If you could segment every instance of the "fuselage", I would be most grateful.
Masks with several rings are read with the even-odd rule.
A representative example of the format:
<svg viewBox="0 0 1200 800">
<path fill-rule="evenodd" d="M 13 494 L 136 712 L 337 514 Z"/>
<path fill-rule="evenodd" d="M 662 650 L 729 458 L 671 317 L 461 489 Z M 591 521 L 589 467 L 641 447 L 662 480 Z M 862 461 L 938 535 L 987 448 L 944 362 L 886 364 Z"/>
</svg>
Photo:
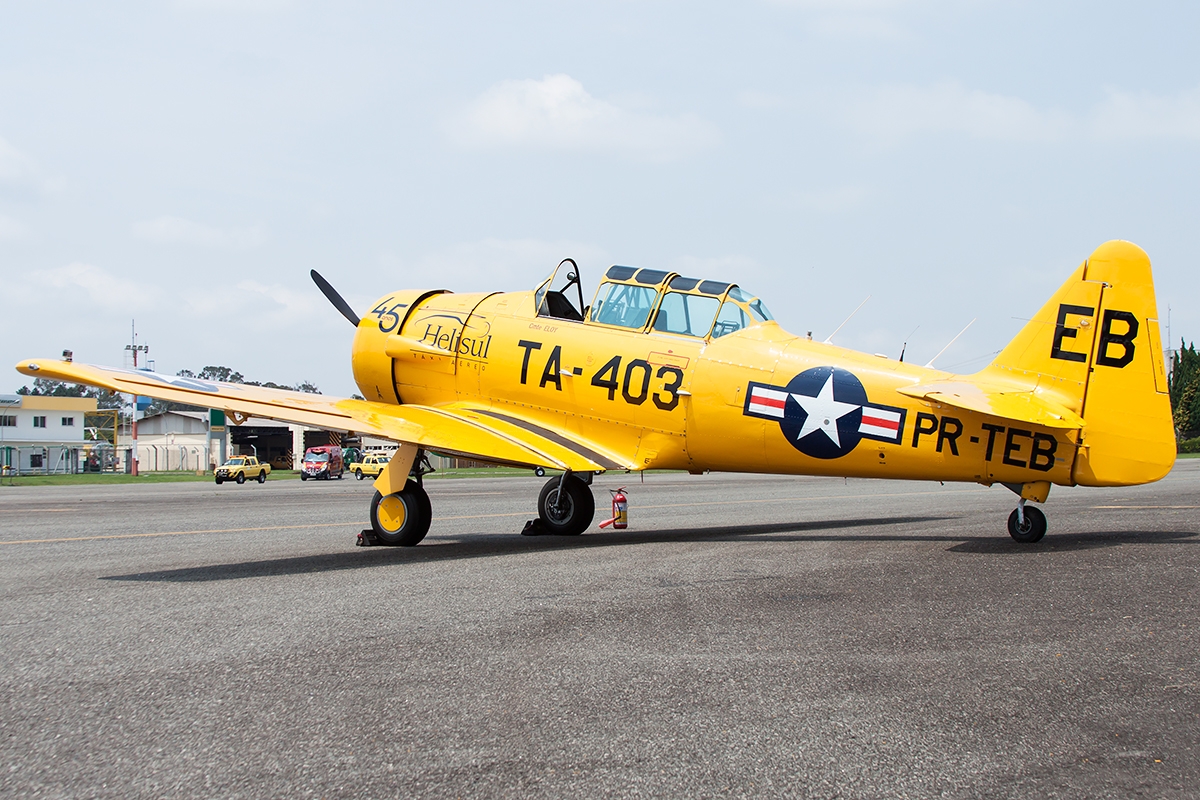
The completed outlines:
<svg viewBox="0 0 1200 800">
<path fill-rule="evenodd" d="M 717 338 L 676 335 L 538 315 L 535 293 L 452 294 L 409 291 L 386 295 L 360 324 L 354 346 L 354 375 L 364 398 L 382 402 L 484 409 L 524 419 L 614 455 L 621 468 L 725 471 L 1012 483 L 1048 482 L 1071 485 L 1078 431 L 1008 424 L 1005 420 L 905 396 L 897 389 L 948 378 L 949 374 L 798 337 L 769 320 Z"/>
</svg>

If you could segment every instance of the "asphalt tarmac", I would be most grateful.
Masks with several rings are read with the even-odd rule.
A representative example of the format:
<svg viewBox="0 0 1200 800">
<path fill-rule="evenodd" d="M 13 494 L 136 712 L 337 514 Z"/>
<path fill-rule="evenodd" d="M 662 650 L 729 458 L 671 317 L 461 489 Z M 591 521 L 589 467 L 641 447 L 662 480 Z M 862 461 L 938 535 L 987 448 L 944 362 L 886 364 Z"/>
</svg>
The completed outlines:
<svg viewBox="0 0 1200 800">
<path fill-rule="evenodd" d="M 520 537 L 543 480 L 521 478 L 429 481 L 435 527 L 418 548 L 354 548 L 372 490 L 368 482 L 0 488 L 0 794 L 6 797 L 348 797 L 1138 797 L 1200 797 L 1200 593 L 1200 460 L 1187 460 L 1158 484 L 1133 489 L 1054 489 L 1046 506 L 1050 533 L 1039 545 L 1017 545 L 1004 529 L 1015 498 L 1002 487 L 711 475 L 601 476 L 596 505 L 606 511 L 608 488 L 629 485 L 631 529 L 572 538 Z"/>
</svg>

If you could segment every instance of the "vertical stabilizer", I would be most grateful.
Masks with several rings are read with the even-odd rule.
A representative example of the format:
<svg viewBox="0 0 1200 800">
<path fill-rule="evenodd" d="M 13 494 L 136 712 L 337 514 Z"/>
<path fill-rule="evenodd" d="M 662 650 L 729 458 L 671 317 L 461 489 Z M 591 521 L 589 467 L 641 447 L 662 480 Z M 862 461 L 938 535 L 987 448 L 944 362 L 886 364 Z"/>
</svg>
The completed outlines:
<svg viewBox="0 0 1200 800">
<path fill-rule="evenodd" d="M 1056 400 L 1082 416 L 1086 422 L 1073 472 L 1074 481 L 1086 485 L 1123 485 L 1143 483 L 1163 478 L 1174 463 L 1176 447 L 1150 262 L 1147 254 L 1133 243 L 1112 240 L 1098 247 L 985 371 L 995 376 L 1032 386 L 1036 393 Z"/>
</svg>

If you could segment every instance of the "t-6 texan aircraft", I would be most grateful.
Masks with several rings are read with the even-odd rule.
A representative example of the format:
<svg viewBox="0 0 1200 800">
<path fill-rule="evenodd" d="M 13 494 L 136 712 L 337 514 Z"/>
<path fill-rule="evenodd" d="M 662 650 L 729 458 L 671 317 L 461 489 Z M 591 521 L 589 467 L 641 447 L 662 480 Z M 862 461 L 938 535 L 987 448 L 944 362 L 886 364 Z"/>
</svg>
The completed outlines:
<svg viewBox="0 0 1200 800">
<path fill-rule="evenodd" d="M 21 361 L 20 373 L 225 410 L 235 421 L 252 415 L 393 439 L 400 447 L 376 482 L 369 514 L 375 537 L 383 544 L 411 546 L 422 540 L 431 525 L 431 505 L 422 485 L 424 450 L 501 464 L 563 471 L 549 480 L 538 497 L 539 526 L 547 533 L 577 536 L 595 516 L 590 481 L 596 472 L 670 469 L 1000 483 L 1019 496 L 1007 528 L 1017 542 L 1036 543 L 1046 532 L 1046 517 L 1033 503 L 1046 502 L 1051 485 L 1113 486 L 1140 484 L 1161 479 L 1173 466 L 1176 450 L 1150 264 L 1145 252 L 1129 242 L 1111 241 L 1094 251 L 988 367 L 965 376 L 816 342 L 782 330 L 759 297 L 733 284 L 626 266 L 608 268 L 590 306 L 585 306 L 577 265 L 568 258 L 533 292 L 456 294 L 441 290 L 404 290 L 385 294 L 361 320 L 320 274 L 311 273 L 319 287 L 356 329 L 352 350 L 353 373 L 364 400 L 336 398 L 44 359 Z"/>
</svg>

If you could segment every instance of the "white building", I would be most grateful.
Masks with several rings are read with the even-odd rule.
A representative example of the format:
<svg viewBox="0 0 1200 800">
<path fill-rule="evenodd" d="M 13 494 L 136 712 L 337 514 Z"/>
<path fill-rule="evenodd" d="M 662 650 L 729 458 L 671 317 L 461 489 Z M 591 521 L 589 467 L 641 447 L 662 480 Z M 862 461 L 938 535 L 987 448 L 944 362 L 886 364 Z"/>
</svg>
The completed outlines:
<svg viewBox="0 0 1200 800">
<path fill-rule="evenodd" d="M 107 450 L 111 455 L 112 445 L 99 437 L 95 428 L 85 426 L 85 415 L 97 410 L 96 398 L 87 398 L 17 395 L 0 395 L 0 466 L 22 473 L 71 473 L 81 471 L 94 450 Z"/>
</svg>

